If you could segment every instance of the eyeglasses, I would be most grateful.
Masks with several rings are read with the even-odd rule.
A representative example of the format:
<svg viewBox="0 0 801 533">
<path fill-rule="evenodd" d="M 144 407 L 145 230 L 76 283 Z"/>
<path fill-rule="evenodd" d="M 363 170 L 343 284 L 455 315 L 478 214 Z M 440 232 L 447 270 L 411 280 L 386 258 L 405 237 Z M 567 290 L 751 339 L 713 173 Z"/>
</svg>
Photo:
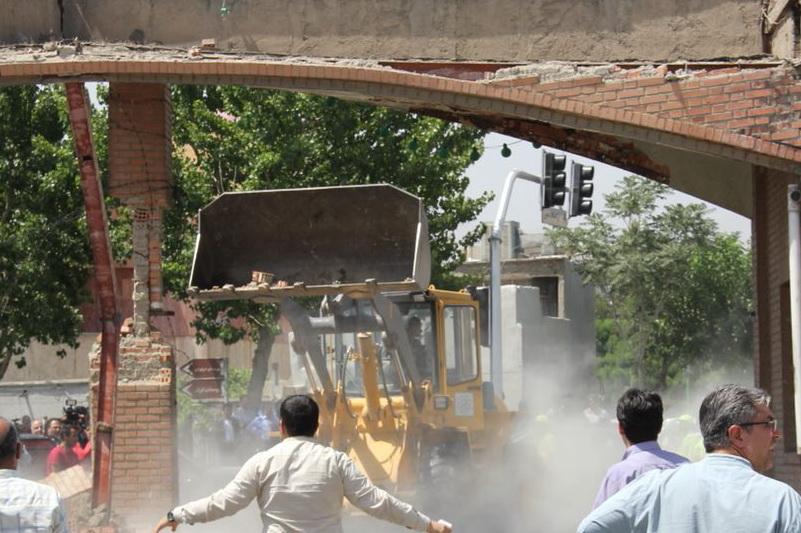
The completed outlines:
<svg viewBox="0 0 801 533">
<path fill-rule="evenodd" d="M 744 427 L 760 425 L 765 425 L 770 427 L 774 432 L 777 431 L 778 423 L 777 419 L 772 419 L 767 421 L 757 422 L 746 422 L 738 424 L 739 426 Z"/>
</svg>

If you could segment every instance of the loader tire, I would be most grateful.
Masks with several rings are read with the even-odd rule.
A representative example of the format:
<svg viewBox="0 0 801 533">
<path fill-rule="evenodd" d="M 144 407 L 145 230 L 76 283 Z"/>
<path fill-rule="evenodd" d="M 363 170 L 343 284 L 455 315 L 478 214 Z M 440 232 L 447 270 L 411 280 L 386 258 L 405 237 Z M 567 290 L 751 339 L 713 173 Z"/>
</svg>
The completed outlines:
<svg viewBox="0 0 801 533">
<path fill-rule="evenodd" d="M 422 487 L 421 496 L 429 512 L 437 513 L 441 516 L 452 516 L 454 511 L 458 506 L 458 495 L 461 489 L 460 477 L 464 466 L 458 448 L 447 444 L 438 444 L 427 451 L 427 461 L 421 476 Z"/>
</svg>

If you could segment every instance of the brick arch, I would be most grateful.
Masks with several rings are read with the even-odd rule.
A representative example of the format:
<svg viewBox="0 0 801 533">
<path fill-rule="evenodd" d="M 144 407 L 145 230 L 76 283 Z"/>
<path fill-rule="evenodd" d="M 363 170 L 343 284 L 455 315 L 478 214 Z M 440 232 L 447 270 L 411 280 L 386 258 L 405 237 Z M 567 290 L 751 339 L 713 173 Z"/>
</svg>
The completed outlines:
<svg viewBox="0 0 801 533">
<path fill-rule="evenodd" d="M 0 65 L 0 83 L 33 83 L 80 79 L 146 83 L 238 84 L 323 94 L 437 116 L 563 149 L 676 186 L 670 160 L 677 154 L 696 154 L 794 173 L 799 171 L 801 139 L 798 134 L 801 86 L 794 81 L 794 69 L 779 61 L 763 62 L 638 65 L 612 64 L 589 66 L 573 65 L 573 73 L 552 82 L 545 73 L 501 69 L 506 65 L 468 65 L 458 68 L 420 69 L 420 64 L 306 63 L 287 61 L 204 60 L 154 58 L 150 60 L 83 60 L 78 57 L 69 61 L 21 62 Z M 669 149 L 671 156 L 653 157 L 641 148 L 643 143 Z M 746 205 L 733 210 L 750 216 Z M 713 197 L 703 199 L 731 208 Z"/>
</svg>

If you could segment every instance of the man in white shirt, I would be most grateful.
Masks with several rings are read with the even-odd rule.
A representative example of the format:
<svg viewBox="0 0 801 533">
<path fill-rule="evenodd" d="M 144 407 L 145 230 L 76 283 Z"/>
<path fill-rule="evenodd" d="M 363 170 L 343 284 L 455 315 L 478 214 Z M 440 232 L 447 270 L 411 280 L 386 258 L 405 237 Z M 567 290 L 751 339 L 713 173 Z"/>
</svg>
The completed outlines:
<svg viewBox="0 0 801 533">
<path fill-rule="evenodd" d="M 69 533 L 67 519 L 59 496 L 52 487 L 17 477 L 17 467 L 22 449 L 16 428 L 9 420 L 0 417 L 0 533 L 21 533 L 38 532 Z"/>
<path fill-rule="evenodd" d="M 153 533 L 169 527 L 174 531 L 178 525 L 209 522 L 235 513 L 247 507 L 253 499 L 257 498 L 265 533 L 342 533 L 341 510 L 343 498 L 347 498 L 352 504 L 372 516 L 413 529 L 430 533 L 451 533 L 451 526 L 443 521 L 433 521 L 410 506 L 373 485 L 346 454 L 316 442 L 313 438 L 318 426 L 319 408 L 312 398 L 304 395 L 292 395 L 283 400 L 280 407 L 279 429 L 284 440 L 269 450 L 257 454 L 247 461 L 232 481 L 224 488 L 205 498 L 172 509 L 154 528 Z"/>
</svg>

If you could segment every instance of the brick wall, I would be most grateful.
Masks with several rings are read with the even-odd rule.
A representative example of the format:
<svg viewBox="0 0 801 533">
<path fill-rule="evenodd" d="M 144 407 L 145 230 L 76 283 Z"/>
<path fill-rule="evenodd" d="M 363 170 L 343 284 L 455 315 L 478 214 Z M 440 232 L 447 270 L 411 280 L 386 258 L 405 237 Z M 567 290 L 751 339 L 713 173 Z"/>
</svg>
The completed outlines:
<svg viewBox="0 0 801 533">
<path fill-rule="evenodd" d="M 759 68 L 744 68 L 729 66 L 725 68 L 704 68 L 699 64 L 692 70 L 670 70 L 666 64 L 659 67 L 644 67 L 629 69 L 611 67 L 611 71 L 603 75 L 585 76 L 540 84 L 537 75 L 526 79 L 501 80 L 497 83 L 547 94 L 556 98 L 574 100 L 606 107 L 650 114 L 660 118 L 687 121 L 794 146 L 801 147 L 801 86 L 795 85 L 794 72 L 783 66 L 771 66 Z"/>
<path fill-rule="evenodd" d="M 161 84 L 140 84 L 112 83 L 109 90 L 109 193 L 134 209 L 133 225 L 134 267 L 134 322 L 138 335 L 146 335 L 149 328 L 150 308 L 162 309 L 161 249 L 162 210 L 171 204 L 171 115 L 169 87 Z"/>
<path fill-rule="evenodd" d="M 120 339 L 118 367 L 118 383 L 112 455 L 112 511 L 122 517 L 131 526 L 151 527 L 154 521 L 174 505 L 178 489 L 177 476 L 177 426 L 175 408 L 175 366 L 172 346 L 164 343 L 159 333 L 154 333 L 148 339 L 129 335 Z M 92 393 L 97 393 L 96 379 L 97 372 L 93 372 Z M 95 370 L 100 367 L 97 355 L 91 364 Z M 96 397 L 91 404 L 96 406 Z"/>
<path fill-rule="evenodd" d="M 772 397 L 772 408 L 780 422 L 780 430 L 785 439 L 778 445 L 773 476 L 791 485 L 797 490 L 801 490 L 801 457 L 795 453 L 793 386 L 792 363 L 786 351 L 787 325 L 783 326 L 782 291 L 789 279 L 788 254 L 787 185 L 799 181 L 797 176 L 760 168 L 755 174 L 755 227 L 757 260 L 754 274 L 758 293 L 756 301 L 758 340 L 755 344 L 757 377 L 758 385 L 769 391 Z"/>
<path fill-rule="evenodd" d="M 143 84 L 111 83 L 109 90 L 109 110 L 108 114 L 109 128 L 108 141 L 109 163 L 109 195 L 123 199 L 127 204 L 147 208 L 169 206 L 171 195 L 171 118 L 169 86 L 161 84 Z"/>
</svg>

